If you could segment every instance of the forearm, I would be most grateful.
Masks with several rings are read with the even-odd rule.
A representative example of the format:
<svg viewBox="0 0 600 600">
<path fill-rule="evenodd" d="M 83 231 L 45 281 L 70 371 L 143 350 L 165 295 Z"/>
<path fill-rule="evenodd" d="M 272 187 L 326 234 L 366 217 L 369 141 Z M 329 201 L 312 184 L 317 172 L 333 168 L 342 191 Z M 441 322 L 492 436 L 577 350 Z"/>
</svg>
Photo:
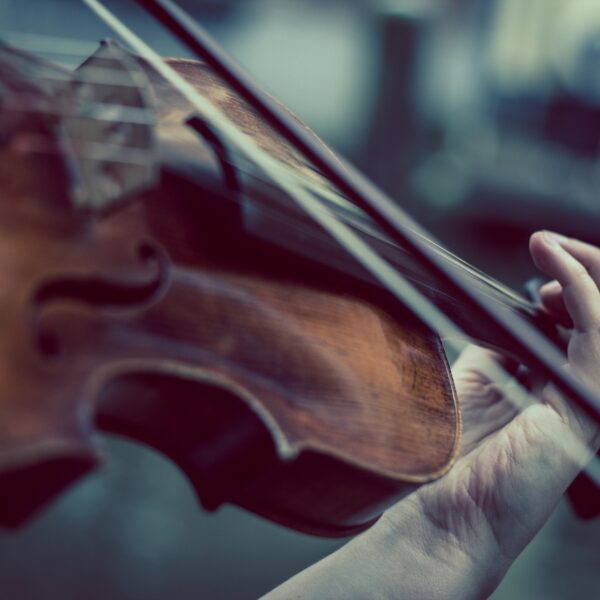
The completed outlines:
<svg viewBox="0 0 600 600">
<path fill-rule="evenodd" d="M 600 445 L 600 429 L 549 387 L 541 395 L 542 403 L 535 403 L 515 417 L 512 399 L 491 388 L 492 378 L 485 376 L 480 362 L 476 361 L 458 378 L 463 384 L 462 394 L 457 384 L 469 437 L 461 458 L 445 476 L 421 489 L 391 509 L 377 525 L 336 553 L 300 574 L 273 592 L 269 598 L 355 598 L 468 599 L 485 598 L 490 594 L 515 559 L 546 521 L 564 491 L 580 469 Z M 534 235 L 531 240 L 531 251 L 536 265 L 556 282 L 553 291 L 546 288 L 544 304 L 551 312 L 560 307 L 573 324 L 568 350 L 568 369 L 595 389 L 600 389 L 600 249 L 546 232 Z"/>
<path fill-rule="evenodd" d="M 299 598 L 340 599 L 396 599 L 400 598 L 423 599 L 438 599 L 473 598 L 479 595 L 476 591 L 489 587 L 494 576 L 495 568 L 487 569 L 473 563 L 471 556 L 464 553 L 454 545 L 454 540 L 440 532 L 427 518 L 416 499 L 408 499 L 395 506 L 393 520 L 385 516 L 369 530 L 351 541 L 338 551 L 300 573 L 267 595 L 264 600 L 275 600 Z"/>
<path fill-rule="evenodd" d="M 365 599 L 403 598 L 437 600 L 455 599 L 472 600 L 489 597 L 512 563 L 538 531 L 583 463 L 573 458 L 570 444 L 565 444 L 568 430 L 557 414 L 545 407 L 538 406 L 519 416 L 507 432 L 470 456 L 462 458 L 444 478 L 422 488 L 388 511 L 376 525 L 335 553 L 291 579 L 266 597 L 270 600 L 289 598 L 350 598 Z"/>
</svg>

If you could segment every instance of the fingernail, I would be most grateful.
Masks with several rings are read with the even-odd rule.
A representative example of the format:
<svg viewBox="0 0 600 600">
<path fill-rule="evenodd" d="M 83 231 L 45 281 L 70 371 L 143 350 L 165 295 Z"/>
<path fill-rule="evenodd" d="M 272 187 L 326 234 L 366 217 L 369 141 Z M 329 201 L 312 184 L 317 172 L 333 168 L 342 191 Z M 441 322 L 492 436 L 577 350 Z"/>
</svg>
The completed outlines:
<svg viewBox="0 0 600 600">
<path fill-rule="evenodd" d="M 551 247 L 555 249 L 561 249 L 561 244 L 567 241 L 566 237 L 556 233 L 548 231 L 543 232 L 544 241 Z"/>
<path fill-rule="evenodd" d="M 554 293 L 562 289 L 562 288 L 561 284 L 557 281 L 555 280 L 547 282 L 540 287 L 540 292 L 549 293 Z"/>
</svg>

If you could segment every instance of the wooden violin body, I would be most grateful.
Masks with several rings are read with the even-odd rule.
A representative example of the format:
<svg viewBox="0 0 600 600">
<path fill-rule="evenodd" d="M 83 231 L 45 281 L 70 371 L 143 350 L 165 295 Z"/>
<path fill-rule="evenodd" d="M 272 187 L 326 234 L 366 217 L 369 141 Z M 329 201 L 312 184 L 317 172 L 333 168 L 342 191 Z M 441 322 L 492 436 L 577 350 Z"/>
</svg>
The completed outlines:
<svg viewBox="0 0 600 600">
<path fill-rule="evenodd" d="M 163 452 L 186 472 L 206 509 L 230 502 L 291 527 L 318 534 L 341 535 L 365 528 L 389 505 L 415 486 L 444 474 L 458 452 L 460 421 L 448 365 L 439 339 L 393 307 L 386 295 L 342 274 L 246 236 L 240 204 L 228 202 L 232 192 L 250 197 L 268 193 L 249 175 L 234 191 L 222 183 L 227 167 L 211 144 L 186 127 L 190 107 L 144 66 L 156 113 L 155 148 L 159 157 L 160 181 L 145 191 L 134 191 L 98 210 L 78 208 L 72 200 L 73 174 L 62 152 L 43 154 L 25 151 L 32 131 L 60 150 L 56 124 L 32 119 L 25 127 L 5 126 L 0 151 L 0 412 L 0 524 L 19 525 L 74 480 L 95 467 L 102 457 L 94 432 L 111 432 L 141 441 Z M 288 147 L 199 62 L 171 61 L 172 65 L 287 164 L 311 173 Z M 82 182 L 94 182 L 95 173 L 83 167 Z M 143 135 L 138 137 L 138 149 L 152 145 Z"/>
</svg>

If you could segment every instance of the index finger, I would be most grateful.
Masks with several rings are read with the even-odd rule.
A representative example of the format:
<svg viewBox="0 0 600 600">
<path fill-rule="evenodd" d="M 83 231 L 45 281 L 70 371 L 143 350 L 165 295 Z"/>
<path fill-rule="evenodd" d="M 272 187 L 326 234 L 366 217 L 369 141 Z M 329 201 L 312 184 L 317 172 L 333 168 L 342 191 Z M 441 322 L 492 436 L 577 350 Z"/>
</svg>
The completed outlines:
<svg viewBox="0 0 600 600">
<path fill-rule="evenodd" d="M 536 266 L 550 277 L 557 280 L 562 287 L 565 306 L 572 319 L 575 329 L 582 331 L 589 331 L 597 328 L 600 324 L 600 291 L 597 284 L 585 266 L 566 249 L 561 244 L 561 238 L 549 232 L 538 232 L 530 238 L 530 250 Z"/>
</svg>

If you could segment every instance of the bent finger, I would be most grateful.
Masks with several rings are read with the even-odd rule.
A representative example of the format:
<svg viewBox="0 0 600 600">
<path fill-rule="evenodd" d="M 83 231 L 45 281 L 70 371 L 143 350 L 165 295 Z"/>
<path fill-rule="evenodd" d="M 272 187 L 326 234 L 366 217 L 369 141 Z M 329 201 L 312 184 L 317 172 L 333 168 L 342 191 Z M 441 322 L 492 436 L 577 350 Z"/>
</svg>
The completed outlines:
<svg viewBox="0 0 600 600">
<path fill-rule="evenodd" d="M 584 266 L 598 287 L 600 287 L 600 248 L 591 244 L 582 241 L 574 238 L 570 238 L 553 232 L 549 232 L 563 248 Z"/>
<path fill-rule="evenodd" d="M 549 276 L 558 281 L 562 288 L 562 295 L 565 306 L 573 322 L 574 327 L 581 331 L 587 331 L 597 327 L 600 322 L 600 290 L 586 267 L 561 245 L 560 239 L 548 232 L 538 232 L 530 238 L 530 249 L 532 257 L 537 267 Z"/>
<path fill-rule="evenodd" d="M 546 311 L 562 325 L 569 328 L 573 327 L 573 323 L 564 303 L 562 287 L 558 281 L 554 280 L 541 286 L 539 292 L 541 304 Z"/>
</svg>

